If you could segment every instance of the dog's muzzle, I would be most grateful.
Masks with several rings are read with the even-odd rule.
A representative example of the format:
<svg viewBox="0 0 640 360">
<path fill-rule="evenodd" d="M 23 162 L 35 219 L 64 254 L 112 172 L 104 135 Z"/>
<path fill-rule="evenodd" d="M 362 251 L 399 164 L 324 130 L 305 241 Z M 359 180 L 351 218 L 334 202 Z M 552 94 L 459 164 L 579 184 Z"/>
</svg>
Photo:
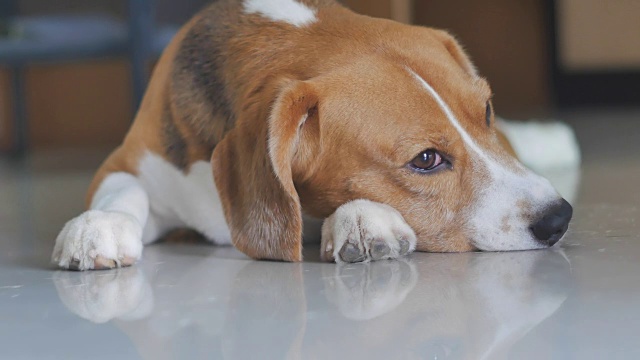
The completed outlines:
<svg viewBox="0 0 640 360">
<path fill-rule="evenodd" d="M 536 240 L 542 244 L 548 246 L 552 246 L 560 240 L 567 230 L 573 213 L 573 208 L 566 200 L 562 199 L 560 204 L 547 209 L 540 219 L 535 222 L 530 228 Z"/>
</svg>

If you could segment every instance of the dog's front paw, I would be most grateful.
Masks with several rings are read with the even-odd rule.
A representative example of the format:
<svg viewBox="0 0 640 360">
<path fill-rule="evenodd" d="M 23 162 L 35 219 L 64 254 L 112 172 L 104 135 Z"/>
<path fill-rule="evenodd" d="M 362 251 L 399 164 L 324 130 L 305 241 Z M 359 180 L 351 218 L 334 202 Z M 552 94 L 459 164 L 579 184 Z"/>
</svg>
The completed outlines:
<svg viewBox="0 0 640 360">
<path fill-rule="evenodd" d="M 57 238 L 52 257 L 52 261 L 63 268 L 75 270 L 104 269 L 132 265 L 140 258 L 142 250 L 142 225 L 133 217 L 124 213 L 114 212 L 108 212 L 97 210 L 89 210 L 67 223 Z"/>
<path fill-rule="evenodd" d="M 400 257 L 414 251 L 416 244 L 416 237 L 413 231 L 396 210 L 387 205 L 366 200 L 356 200 L 340 206 L 334 214 L 325 220 L 322 229 L 322 235 L 321 258 L 326 261 L 335 261 L 339 263 L 367 262 L 372 260 L 389 259 Z"/>
</svg>

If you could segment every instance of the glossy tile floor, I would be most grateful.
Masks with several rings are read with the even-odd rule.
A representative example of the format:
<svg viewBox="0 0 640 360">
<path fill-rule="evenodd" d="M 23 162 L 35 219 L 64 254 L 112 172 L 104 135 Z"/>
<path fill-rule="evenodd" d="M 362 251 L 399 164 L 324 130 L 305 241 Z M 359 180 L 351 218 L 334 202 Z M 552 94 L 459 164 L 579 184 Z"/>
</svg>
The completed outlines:
<svg viewBox="0 0 640 360">
<path fill-rule="evenodd" d="M 564 119 L 575 126 L 584 151 L 584 163 L 580 173 L 550 174 L 569 193 L 574 193 L 575 219 L 565 240 L 553 250 L 504 253 L 414 254 L 403 260 L 341 266 L 317 262 L 317 245 L 306 249 L 307 262 L 300 264 L 251 261 L 233 249 L 202 245 L 157 244 L 146 248 L 143 263 L 128 269 L 81 273 L 54 270 L 48 261 L 56 233 L 63 223 L 81 210 L 83 194 L 102 154 L 37 154 L 20 163 L 0 159 L 0 359 L 197 359 L 201 358 L 250 359 L 354 359 L 640 359 L 640 233 L 638 225 L 640 193 L 640 111 L 565 114 Z"/>
</svg>

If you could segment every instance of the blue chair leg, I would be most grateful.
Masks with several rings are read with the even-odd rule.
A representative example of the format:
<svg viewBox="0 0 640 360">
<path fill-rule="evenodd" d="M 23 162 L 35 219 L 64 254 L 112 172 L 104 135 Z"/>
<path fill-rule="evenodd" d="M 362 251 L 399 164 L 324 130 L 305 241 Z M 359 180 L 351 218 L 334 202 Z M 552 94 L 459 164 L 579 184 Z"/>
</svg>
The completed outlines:
<svg viewBox="0 0 640 360">
<path fill-rule="evenodd" d="M 28 135 L 28 124 L 27 113 L 24 68 L 19 66 L 13 68 L 11 72 L 12 76 L 12 91 L 13 99 L 14 125 L 12 154 L 17 157 L 23 156 L 26 152 L 29 146 Z"/>
</svg>

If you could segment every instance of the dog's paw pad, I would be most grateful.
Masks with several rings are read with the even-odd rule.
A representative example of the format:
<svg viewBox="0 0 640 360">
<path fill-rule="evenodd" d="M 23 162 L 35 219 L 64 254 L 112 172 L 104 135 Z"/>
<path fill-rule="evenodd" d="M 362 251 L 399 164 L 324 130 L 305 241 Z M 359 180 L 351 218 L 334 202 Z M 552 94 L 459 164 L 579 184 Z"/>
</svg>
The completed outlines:
<svg viewBox="0 0 640 360">
<path fill-rule="evenodd" d="M 387 256 L 391 253 L 391 249 L 384 240 L 380 239 L 376 239 L 370 246 L 370 251 L 372 260 L 379 260 Z"/>
<path fill-rule="evenodd" d="M 342 247 L 339 253 L 340 257 L 342 261 L 351 263 L 364 261 L 366 258 L 364 251 L 362 250 L 356 245 L 349 242 L 346 242 Z"/>
<path fill-rule="evenodd" d="M 80 260 L 75 258 L 69 262 L 68 267 L 69 270 L 79 271 L 80 269 Z"/>
<path fill-rule="evenodd" d="M 94 269 L 99 270 L 112 269 L 116 267 L 117 267 L 117 265 L 115 261 L 111 259 L 107 259 L 101 256 L 97 256 L 94 260 Z"/>
<path fill-rule="evenodd" d="M 399 253 L 400 251 L 400 255 L 404 255 L 408 254 L 411 250 L 411 242 L 407 239 L 403 237 L 402 237 L 398 239 L 398 241 L 400 248 Z"/>
<path fill-rule="evenodd" d="M 136 263 L 138 259 L 134 257 L 130 256 L 124 256 L 122 260 L 120 262 L 120 266 L 125 267 L 131 266 Z"/>
</svg>

